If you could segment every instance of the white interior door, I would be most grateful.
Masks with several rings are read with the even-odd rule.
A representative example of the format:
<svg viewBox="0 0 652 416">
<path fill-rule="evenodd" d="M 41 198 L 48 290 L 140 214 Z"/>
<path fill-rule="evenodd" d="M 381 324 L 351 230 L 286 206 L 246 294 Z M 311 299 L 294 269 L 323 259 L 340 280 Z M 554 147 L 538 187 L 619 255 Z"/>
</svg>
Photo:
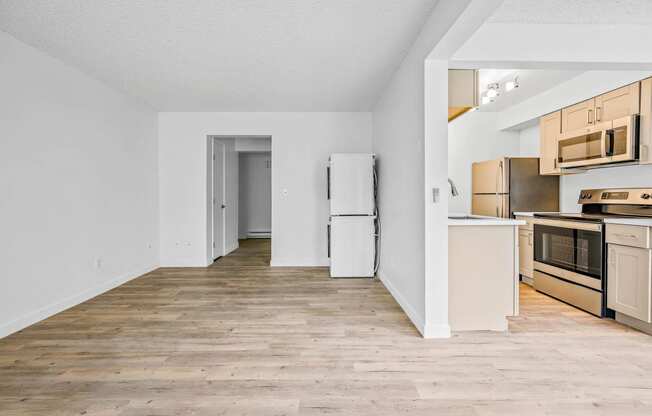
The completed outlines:
<svg viewBox="0 0 652 416">
<path fill-rule="evenodd" d="M 225 210 L 226 206 L 225 197 L 225 187 L 224 183 L 225 175 L 225 148 L 224 143 L 214 139 L 213 144 L 213 236 L 213 258 L 215 259 L 224 255 L 225 227 Z"/>
</svg>

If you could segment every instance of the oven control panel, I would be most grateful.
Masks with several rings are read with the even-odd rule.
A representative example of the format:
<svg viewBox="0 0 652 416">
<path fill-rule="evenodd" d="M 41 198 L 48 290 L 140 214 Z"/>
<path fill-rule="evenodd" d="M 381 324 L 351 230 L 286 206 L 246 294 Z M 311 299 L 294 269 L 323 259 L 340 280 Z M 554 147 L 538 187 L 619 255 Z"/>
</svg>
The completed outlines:
<svg viewBox="0 0 652 416">
<path fill-rule="evenodd" d="M 620 189 L 594 189 L 582 190 L 580 193 L 578 203 L 581 204 L 627 204 L 648 205 L 652 205 L 652 188 L 624 188 Z"/>
</svg>

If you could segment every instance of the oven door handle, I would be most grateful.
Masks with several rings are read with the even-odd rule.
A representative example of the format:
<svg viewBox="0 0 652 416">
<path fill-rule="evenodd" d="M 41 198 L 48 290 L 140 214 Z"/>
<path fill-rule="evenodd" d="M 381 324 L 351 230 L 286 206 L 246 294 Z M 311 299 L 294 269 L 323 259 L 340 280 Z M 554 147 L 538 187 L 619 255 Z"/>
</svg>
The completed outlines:
<svg viewBox="0 0 652 416">
<path fill-rule="evenodd" d="M 580 230 L 589 231 L 602 232 L 602 224 L 591 223 L 585 222 L 572 221 L 549 219 L 540 218 L 536 218 L 532 221 L 535 225 L 537 224 L 554 227 L 570 229 L 576 229 Z"/>
</svg>

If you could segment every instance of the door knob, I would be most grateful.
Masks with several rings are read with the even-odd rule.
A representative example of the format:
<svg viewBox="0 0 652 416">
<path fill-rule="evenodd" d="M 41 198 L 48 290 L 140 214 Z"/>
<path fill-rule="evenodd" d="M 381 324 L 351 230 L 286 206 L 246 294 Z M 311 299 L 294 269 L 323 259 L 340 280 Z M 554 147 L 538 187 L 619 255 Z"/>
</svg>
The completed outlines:
<svg viewBox="0 0 652 416">
<path fill-rule="evenodd" d="M 226 208 L 226 205 L 222 204 L 221 207 L 222 209 Z"/>
</svg>

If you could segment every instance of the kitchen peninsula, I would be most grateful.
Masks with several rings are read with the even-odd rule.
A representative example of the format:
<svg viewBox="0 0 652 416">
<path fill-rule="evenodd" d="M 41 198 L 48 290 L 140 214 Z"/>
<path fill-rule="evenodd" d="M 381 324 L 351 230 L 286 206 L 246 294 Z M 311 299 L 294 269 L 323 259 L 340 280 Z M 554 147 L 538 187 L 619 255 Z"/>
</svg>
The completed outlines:
<svg viewBox="0 0 652 416">
<path fill-rule="evenodd" d="M 482 330 L 505 331 L 508 327 L 507 316 L 518 316 L 519 304 L 518 225 L 525 225 L 525 221 L 463 214 L 449 214 L 449 320 L 452 331 Z"/>
</svg>

